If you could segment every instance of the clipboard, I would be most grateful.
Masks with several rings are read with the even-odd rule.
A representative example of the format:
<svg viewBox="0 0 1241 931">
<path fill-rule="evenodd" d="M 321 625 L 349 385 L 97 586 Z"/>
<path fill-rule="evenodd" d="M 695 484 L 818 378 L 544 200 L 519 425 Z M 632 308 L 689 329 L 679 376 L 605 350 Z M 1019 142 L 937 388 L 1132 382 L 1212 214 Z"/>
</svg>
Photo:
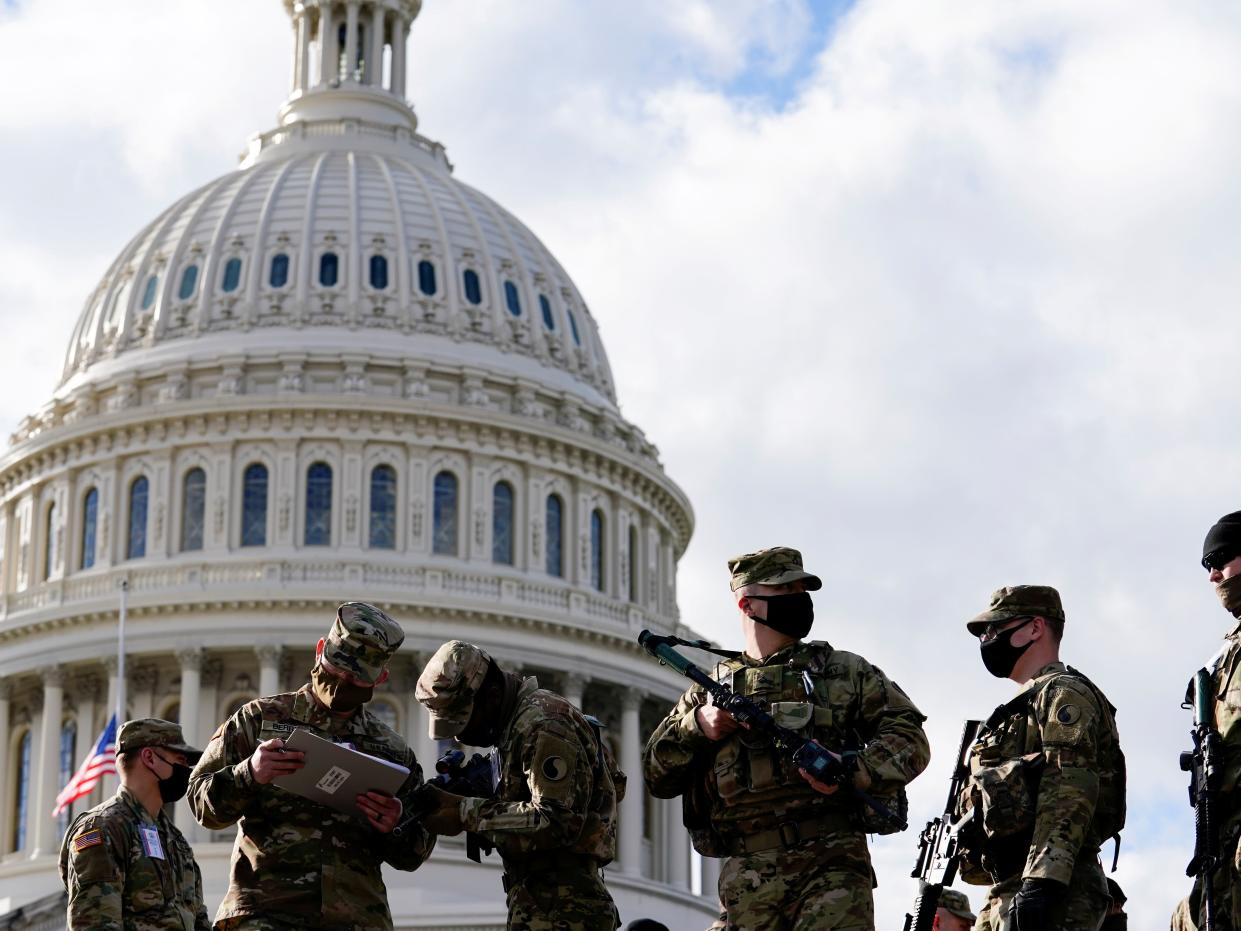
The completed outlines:
<svg viewBox="0 0 1241 931">
<path fill-rule="evenodd" d="M 307 730 L 297 728 L 285 741 L 285 748 L 305 753 L 305 766 L 297 772 L 273 779 L 272 784 L 315 802 L 345 813 L 365 817 L 356 804 L 356 796 L 369 791 L 377 791 L 395 796 L 411 772 L 405 766 L 357 751 L 323 738 Z"/>
</svg>

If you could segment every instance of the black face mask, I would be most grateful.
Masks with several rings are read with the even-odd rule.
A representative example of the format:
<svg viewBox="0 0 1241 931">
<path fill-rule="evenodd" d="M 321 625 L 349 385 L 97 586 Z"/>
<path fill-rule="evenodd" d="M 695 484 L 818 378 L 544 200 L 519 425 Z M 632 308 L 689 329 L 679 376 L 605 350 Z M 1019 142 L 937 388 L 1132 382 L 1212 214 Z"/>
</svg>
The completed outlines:
<svg viewBox="0 0 1241 931">
<path fill-rule="evenodd" d="M 311 672 L 312 689 L 319 701 L 331 711 L 341 713 L 353 711 L 370 701 L 374 692 L 374 686 L 359 686 L 329 672 L 321 664 L 316 663 Z"/>
<path fill-rule="evenodd" d="M 168 778 L 158 778 L 158 786 L 161 798 L 164 804 L 176 803 L 187 795 L 188 785 L 192 770 L 189 766 L 172 762 L 167 760 L 163 760 L 171 767 L 172 771 Z"/>
<path fill-rule="evenodd" d="M 796 639 L 802 639 L 809 631 L 813 622 L 813 602 L 810 594 L 805 592 L 798 592 L 770 596 L 750 595 L 749 599 L 766 602 L 767 608 L 767 615 L 766 619 L 754 617 L 755 621 Z"/>
<path fill-rule="evenodd" d="M 1012 636 L 1035 619 L 1031 617 L 1014 627 L 999 634 L 991 640 L 980 643 L 981 658 L 988 671 L 997 678 L 1008 678 L 1019 659 L 1032 645 L 1033 641 L 1019 647 L 1012 646 Z"/>
</svg>

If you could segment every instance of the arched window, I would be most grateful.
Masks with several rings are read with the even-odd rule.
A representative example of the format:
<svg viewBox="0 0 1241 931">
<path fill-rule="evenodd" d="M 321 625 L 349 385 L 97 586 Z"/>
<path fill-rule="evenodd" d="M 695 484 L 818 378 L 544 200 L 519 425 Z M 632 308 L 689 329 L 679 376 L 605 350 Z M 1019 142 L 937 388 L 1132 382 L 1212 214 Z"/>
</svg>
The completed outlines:
<svg viewBox="0 0 1241 931">
<path fill-rule="evenodd" d="M 437 474 L 434 480 L 433 495 L 433 553 L 445 555 L 458 555 L 458 535 L 457 531 L 458 513 L 457 501 L 458 491 L 458 480 L 454 474 L 446 471 Z"/>
<path fill-rule="evenodd" d="M 385 290 L 388 286 L 388 262 L 387 258 L 381 255 L 373 255 L 370 260 L 369 267 L 369 278 L 371 287 L 377 290 Z"/>
<path fill-rule="evenodd" d="M 505 281 L 504 288 L 506 304 L 510 313 L 514 316 L 521 316 L 522 310 L 519 292 L 514 282 L 510 281 Z"/>
<path fill-rule="evenodd" d="M 77 731 L 75 722 L 67 721 L 62 726 L 60 734 L 59 771 L 60 778 L 59 785 L 65 787 L 75 772 L 76 735 Z M 68 826 L 71 811 L 67 807 L 57 819 L 59 833 L 63 835 Z"/>
<path fill-rule="evenodd" d="M 221 288 L 223 292 L 228 293 L 235 291 L 239 287 L 242 264 L 242 260 L 238 257 L 232 257 L 226 263 L 224 269 Z"/>
<path fill-rule="evenodd" d="M 289 275 L 289 256 L 284 253 L 278 253 L 272 257 L 269 275 L 269 283 L 272 288 L 283 288 L 288 283 Z"/>
<path fill-rule="evenodd" d="M 424 295 L 433 296 L 437 291 L 436 269 L 433 263 L 427 260 L 421 260 L 417 265 L 419 288 Z"/>
<path fill-rule="evenodd" d="M 319 284 L 325 287 L 334 287 L 338 284 L 339 272 L 339 257 L 333 252 L 326 252 L 320 257 L 319 268 Z"/>
<path fill-rule="evenodd" d="M 567 309 L 568 318 L 570 325 L 571 333 L 575 344 L 579 346 L 581 345 L 581 341 L 576 319 L 572 309 Z"/>
<path fill-rule="evenodd" d="M 154 302 L 157 294 L 158 284 L 158 275 L 151 275 L 148 279 L 144 290 L 141 305 L 141 310 L 146 310 L 150 309 Z"/>
<path fill-rule="evenodd" d="M 304 537 L 304 546 L 323 546 L 330 545 L 331 539 L 332 482 L 333 478 L 331 467 L 323 462 L 316 462 L 307 469 L 306 490 L 306 519 Z"/>
<path fill-rule="evenodd" d="M 493 488 L 492 552 L 493 563 L 509 565 L 514 564 L 514 540 L 513 535 L 514 513 L 514 490 L 508 482 L 499 482 Z"/>
<path fill-rule="evenodd" d="M 26 848 L 28 817 L 31 807 L 31 782 L 32 732 L 28 729 L 22 736 L 18 748 L 16 773 L 17 779 L 15 795 L 16 820 L 12 851 L 20 851 Z"/>
<path fill-rule="evenodd" d="M 539 299 L 540 308 L 543 322 L 546 328 L 550 331 L 555 331 L 555 321 L 550 303 L 546 295 L 540 294 Z"/>
<path fill-rule="evenodd" d="M 198 273 L 198 268 L 197 264 L 190 264 L 183 272 L 178 293 L 179 300 L 189 300 L 193 295 L 196 288 Z"/>
<path fill-rule="evenodd" d="M 206 480 L 204 469 L 195 468 L 186 473 L 183 483 L 182 506 L 181 551 L 194 551 L 203 549 Z"/>
<path fill-rule="evenodd" d="M 96 555 L 96 542 L 99 495 L 97 489 L 91 488 L 84 497 L 83 516 L 81 568 L 88 569 L 94 566 Z"/>
<path fill-rule="evenodd" d="M 558 495 L 553 494 L 548 496 L 546 504 L 546 571 L 550 576 L 562 578 L 564 574 L 563 557 L 563 501 Z"/>
<path fill-rule="evenodd" d="M 394 549 L 396 542 L 396 474 L 394 469 L 387 465 L 379 465 L 372 470 L 370 485 L 370 503 L 369 546 L 373 548 Z"/>
<path fill-rule="evenodd" d="M 268 474 L 267 467 L 260 463 L 253 463 L 246 468 L 243 474 L 243 492 L 241 530 L 241 546 L 265 546 L 267 523 Z"/>
<path fill-rule="evenodd" d="M 629 592 L 629 601 L 638 602 L 638 543 L 639 539 L 637 527 L 631 524 L 629 528 L 628 540 Z"/>
<path fill-rule="evenodd" d="M 601 592 L 605 590 L 604 556 L 604 521 L 602 513 L 597 509 L 592 511 L 590 519 L 590 560 L 591 582 L 592 587 Z"/>
<path fill-rule="evenodd" d="M 57 532 L 56 523 L 57 509 L 54 502 L 48 506 L 45 524 L 44 557 L 43 576 L 44 580 L 50 579 L 58 556 L 57 547 Z"/>
<path fill-rule="evenodd" d="M 145 477 L 138 477 L 130 486 L 126 559 L 144 558 L 146 550 L 146 543 L 149 482 Z"/>
<path fill-rule="evenodd" d="M 480 279 L 477 273 L 471 269 L 466 269 L 463 274 L 463 282 L 466 299 L 472 304 L 476 305 L 480 304 L 482 300 Z"/>
</svg>

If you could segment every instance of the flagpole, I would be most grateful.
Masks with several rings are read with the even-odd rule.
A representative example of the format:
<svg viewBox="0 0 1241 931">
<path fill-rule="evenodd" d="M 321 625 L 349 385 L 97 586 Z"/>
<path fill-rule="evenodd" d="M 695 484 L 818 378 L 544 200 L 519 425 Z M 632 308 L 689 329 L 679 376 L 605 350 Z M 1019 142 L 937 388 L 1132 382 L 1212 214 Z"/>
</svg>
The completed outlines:
<svg viewBox="0 0 1241 931">
<path fill-rule="evenodd" d="M 126 687 L 125 651 L 125 629 L 127 606 L 128 583 L 127 579 L 122 579 L 120 583 L 120 598 L 118 622 L 118 661 L 117 665 L 118 673 L 115 714 L 118 729 L 125 720 L 125 709 L 127 704 Z"/>
</svg>

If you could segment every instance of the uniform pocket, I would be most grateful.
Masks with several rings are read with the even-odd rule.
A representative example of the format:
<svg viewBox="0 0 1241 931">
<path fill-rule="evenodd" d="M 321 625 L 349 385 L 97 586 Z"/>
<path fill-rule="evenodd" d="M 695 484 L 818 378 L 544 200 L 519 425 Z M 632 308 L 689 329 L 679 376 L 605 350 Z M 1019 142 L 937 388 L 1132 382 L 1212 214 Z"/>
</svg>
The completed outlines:
<svg viewBox="0 0 1241 931">
<path fill-rule="evenodd" d="M 999 838 L 1030 831 L 1034 823 L 1038 784 L 1042 769 L 1042 754 L 1031 754 L 994 766 L 977 768 L 973 775 L 973 800 L 981 815 L 984 832 L 988 838 Z"/>
<path fill-rule="evenodd" d="M 125 899 L 135 911 L 146 911 L 163 908 L 166 900 L 161 876 L 153 861 L 147 857 L 141 857 L 134 861 L 127 870 L 125 884 Z"/>
<path fill-rule="evenodd" d="M 772 703 L 770 712 L 775 723 L 781 726 L 797 732 L 804 732 L 816 717 L 816 707 L 808 702 L 786 702 L 782 701 Z"/>
<path fill-rule="evenodd" d="M 713 772 L 717 792 L 721 800 L 726 803 L 742 793 L 746 788 L 741 779 L 740 758 L 742 754 L 740 741 L 734 736 L 724 741 L 714 759 Z"/>
</svg>

